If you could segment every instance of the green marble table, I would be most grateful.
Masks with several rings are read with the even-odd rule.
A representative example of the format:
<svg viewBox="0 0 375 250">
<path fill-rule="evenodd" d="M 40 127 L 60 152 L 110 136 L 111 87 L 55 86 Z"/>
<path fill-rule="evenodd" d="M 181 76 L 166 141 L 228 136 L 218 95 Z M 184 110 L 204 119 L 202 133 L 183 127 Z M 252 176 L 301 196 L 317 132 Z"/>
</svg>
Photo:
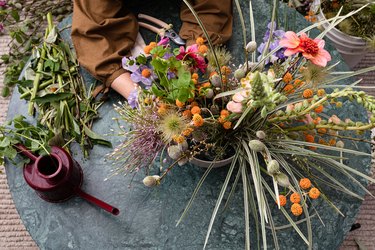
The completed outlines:
<svg viewBox="0 0 375 250">
<path fill-rule="evenodd" d="M 73 198 L 65 203 L 53 204 L 42 201 L 23 179 L 22 169 L 7 163 L 7 178 L 16 207 L 28 231 L 41 249 L 193 249 L 202 249 L 211 213 L 226 175 L 228 168 L 216 169 L 209 175 L 187 217 L 177 228 L 175 225 L 181 214 L 204 170 L 190 164 L 174 169 L 163 185 L 152 190 L 142 185 L 143 173 L 137 174 L 131 182 L 132 176 L 117 176 L 107 181 L 103 180 L 111 174 L 111 162 L 106 161 L 105 156 L 111 149 L 95 145 L 88 159 L 84 159 L 78 146 L 71 148 L 75 159 L 81 163 L 84 173 L 83 190 L 98 197 L 119 208 L 121 213 L 116 217 L 78 198 Z M 316 202 L 315 206 L 325 224 L 325 228 L 316 216 L 312 219 L 314 249 L 337 249 L 351 226 L 359 209 L 361 202 L 330 189 L 324 190 L 347 217 L 342 217 L 327 205 L 322 199 Z M 207 249 L 244 249 L 244 220 L 241 187 L 239 187 L 228 211 L 219 214 L 213 228 Z M 123 99 L 111 92 L 111 99 L 100 108 L 101 119 L 94 124 L 94 130 L 101 134 L 119 130 L 111 119 L 116 116 L 111 104 Z M 143 12 L 158 17 L 167 22 L 174 22 L 178 28 L 178 3 L 169 0 L 169 5 L 152 4 L 151 0 Z M 270 4 L 262 0 L 253 0 L 258 44 L 262 38 L 270 18 Z M 291 228 L 277 231 L 282 249 L 306 249 L 306 245 Z M 16 90 L 11 99 L 8 118 L 10 119 L 17 114 L 27 115 L 27 104 L 19 98 L 19 94 Z M 241 55 L 242 38 L 238 17 L 235 13 L 234 34 L 229 46 L 234 55 Z M 361 108 L 353 104 L 345 103 L 342 112 L 354 120 L 366 120 L 366 114 Z M 352 156 L 346 163 L 364 172 L 369 170 L 370 158 L 356 157 Z M 290 9 L 287 18 L 292 19 L 296 17 L 298 29 L 307 26 L 306 22 Z M 123 139 L 112 135 L 109 139 L 117 146 Z M 358 149 L 370 153 L 370 147 L 365 144 L 358 144 Z M 282 221 L 282 216 L 275 210 L 274 214 L 276 223 Z M 69 18 L 60 24 L 62 28 L 69 27 L 71 19 Z M 333 59 L 340 59 L 337 52 L 329 46 Z M 84 72 L 87 84 L 92 84 L 93 79 Z M 63 37 L 69 41 L 69 30 L 65 29 Z M 249 10 L 243 6 L 244 15 L 248 20 Z M 236 64 L 245 59 L 239 56 L 234 59 Z M 251 230 L 253 240 L 256 239 L 253 224 Z M 357 187 L 353 187 L 358 193 L 363 194 Z M 302 223 L 301 228 L 305 233 L 306 228 Z M 348 69 L 343 64 L 340 69 Z M 351 183 L 347 181 L 347 186 L 352 187 Z M 268 239 L 272 239 L 269 231 Z M 254 240 L 252 246 L 256 244 Z"/>
</svg>

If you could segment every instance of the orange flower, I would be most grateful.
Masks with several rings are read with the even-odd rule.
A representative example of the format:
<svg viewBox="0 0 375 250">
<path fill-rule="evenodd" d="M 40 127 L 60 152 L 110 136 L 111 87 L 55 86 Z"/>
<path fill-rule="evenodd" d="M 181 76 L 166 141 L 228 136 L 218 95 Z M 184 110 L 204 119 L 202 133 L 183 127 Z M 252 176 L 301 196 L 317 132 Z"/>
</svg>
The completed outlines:
<svg viewBox="0 0 375 250">
<path fill-rule="evenodd" d="M 293 77 L 291 73 L 287 72 L 284 76 L 282 80 L 286 83 L 290 83 L 292 81 Z"/>
<path fill-rule="evenodd" d="M 144 49 L 144 53 L 146 54 L 150 54 L 150 53 L 153 48 L 152 47 L 148 45 L 149 46 L 145 46 Z"/>
<path fill-rule="evenodd" d="M 320 192 L 317 188 L 313 188 L 311 189 L 310 189 L 309 193 L 309 197 L 312 199 L 316 199 L 320 196 Z"/>
<path fill-rule="evenodd" d="M 318 143 L 322 145 L 326 145 L 327 143 L 325 140 L 320 138 L 318 141 Z"/>
<path fill-rule="evenodd" d="M 336 145 L 336 140 L 332 138 L 333 139 L 330 139 L 328 143 L 329 143 L 330 146 L 332 146 Z"/>
<path fill-rule="evenodd" d="M 291 207 L 291 211 L 293 215 L 298 216 L 302 214 L 303 210 L 301 205 L 297 203 L 293 204 Z"/>
<path fill-rule="evenodd" d="M 313 91 L 310 89 L 305 89 L 303 92 L 303 97 L 307 99 L 307 98 L 311 98 L 313 95 Z"/>
<path fill-rule="evenodd" d="M 201 109 L 197 106 L 195 106 L 191 108 L 191 112 L 193 115 L 198 114 L 202 113 L 201 112 Z"/>
<path fill-rule="evenodd" d="M 208 82 L 204 82 L 201 86 L 203 88 L 209 88 L 211 85 L 211 83 L 207 81 Z"/>
<path fill-rule="evenodd" d="M 184 130 L 183 130 L 182 134 L 185 136 L 189 136 L 194 130 L 192 128 L 188 128 Z"/>
<path fill-rule="evenodd" d="M 167 109 L 166 108 L 161 106 L 161 108 L 160 106 L 157 112 L 161 115 L 163 115 L 167 113 Z"/>
<path fill-rule="evenodd" d="M 320 134 L 326 134 L 327 133 L 327 129 L 325 128 L 320 128 L 316 131 Z"/>
<path fill-rule="evenodd" d="M 232 123 L 229 121 L 227 121 L 223 123 L 223 124 L 224 129 L 228 129 L 227 130 L 231 128 Z"/>
<path fill-rule="evenodd" d="M 320 97 L 324 96 L 326 93 L 324 89 L 318 89 L 317 91 L 317 95 Z"/>
<path fill-rule="evenodd" d="M 294 93 L 295 92 L 294 87 L 292 84 L 288 84 L 284 87 L 283 91 L 288 94 Z"/>
<path fill-rule="evenodd" d="M 190 110 L 187 110 L 183 111 L 182 115 L 185 117 L 190 119 L 192 116 L 192 114 Z"/>
<path fill-rule="evenodd" d="M 193 73 L 191 77 L 192 79 L 196 79 L 196 81 L 199 77 L 197 73 Z"/>
<path fill-rule="evenodd" d="M 194 114 L 193 118 L 192 119 L 194 126 L 195 126 L 199 127 L 203 125 L 204 121 L 202 117 L 198 114 Z"/>
<path fill-rule="evenodd" d="M 177 99 L 175 103 L 176 103 L 176 106 L 180 108 L 184 107 L 185 104 Z"/>
<path fill-rule="evenodd" d="M 285 206 L 287 202 L 287 200 L 285 196 L 283 195 L 279 195 L 280 205 L 281 206 Z M 276 202 L 277 204 L 277 201 Z"/>
<path fill-rule="evenodd" d="M 315 139 L 313 135 L 309 134 L 305 135 L 305 141 L 308 142 L 313 143 Z"/>
<path fill-rule="evenodd" d="M 307 178 L 302 178 L 299 183 L 299 184 L 302 189 L 309 189 L 311 186 L 311 181 Z"/>
<path fill-rule="evenodd" d="M 321 105 L 319 106 L 313 110 L 317 113 L 322 113 L 324 109 L 324 107 L 325 106 Z"/>
<path fill-rule="evenodd" d="M 297 193 L 293 193 L 290 197 L 290 201 L 293 203 L 300 203 L 301 199 L 300 195 Z"/>
<path fill-rule="evenodd" d="M 198 37 L 196 40 L 196 44 L 199 45 L 203 45 L 204 43 L 204 39 L 202 37 Z"/>
<path fill-rule="evenodd" d="M 231 73 L 231 69 L 227 66 L 222 66 L 221 69 L 221 73 L 224 74 L 229 75 Z"/>
<path fill-rule="evenodd" d="M 143 69 L 141 73 L 143 77 L 148 78 L 151 76 L 151 73 L 149 69 L 145 68 L 146 69 Z"/>
<path fill-rule="evenodd" d="M 192 78 L 191 80 L 195 86 L 196 84 L 197 86 L 198 82 L 197 79 Z"/>
<path fill-rule="evenodd" d="M 314 119 L 313 122 L 315 125 L 319 124 L 321 122 L 321 118 L 319 117 L 318 117 Z"/>
<path fill-rule="evenodd" d="M 199 53 L 203 54 L 207 53 L 208 49 L 209 48 L 205 45 L 203 44 L 199 46 L 198 49 Z"/>
<path fill-rule="evenodd" d="M 228 115 L 230 114 L 228 110 L 224 109 L 220 111 L 220 115 L 224 117 L 230 116 Z"/>
<path fill-rule="evenodd" d="M 303 85 L 304 83 L 302 80 L 298 79 L 297 78 L 294 82 L 295 89 L 296 88 L 297 88 Z"/>
<path fill-rule="evenodd" d="M 172 138 L 174 142 L 178 143 L 179 144 L 184 142 L 185 140 L 184 136 L 178 135 L 174 135 L 176 136 L 172 136 L 174 137 Z"/>
<path fill-rule="evenodd" d="M 285 32 L 284 39 L 280 40 L 279 45 L 285 47 L 286 49 L 284 53 L 285 56 L 290 56 L 298 53 L 302 53 L 302 56 L 309 60 L 314 64 L 323 67 L 327 66 L 327 62 L 331 60 L 331 56 L 325 49 L 324 51 L 325 41 L 321 39 L 312 39 L 308 37 L 304 32 L 298 38 L 297 34 L 291 31 Z"/>
<path fill-rule="evenodd" d="M 226 122 L 226 120 L 227 120 L 225 116 L 221 116 L 218 118 L 218 122 L 222 124 Z"/>
</svg>

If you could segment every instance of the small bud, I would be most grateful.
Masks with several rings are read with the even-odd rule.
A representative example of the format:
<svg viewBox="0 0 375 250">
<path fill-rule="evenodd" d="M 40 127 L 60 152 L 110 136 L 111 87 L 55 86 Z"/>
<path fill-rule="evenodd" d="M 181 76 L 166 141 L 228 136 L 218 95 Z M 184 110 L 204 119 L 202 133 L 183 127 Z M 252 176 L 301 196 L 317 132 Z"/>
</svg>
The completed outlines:
<svg viewBox="0 0 375 250">
<path fill-rule="evenodd" d="M 206 92 L 207 90 L 206 94 L 206 98 L 210 98 L 209 99 L 213 98 L 214 94 L 214 91 L 211 89 L 207 89 Z"/>
<path fill-rule="evenodd" d="M 221 79 L 219 75 L 215 74 L 216 75 L 211 76 L 210 81 L 214 87 L 221 87 Z"/>
<path fill-rule="evenodd" d="M 290 185 L 289 179 L 288 176 L 282 173 L 280 173 L 276 175 L 275 178 L 278 184 L 283 187 L 289 187 Z"/>
<path fill-rule="evenodd" d="M 179 147 L 180 146 L 174 145 L 169 147 L 168 148 L 168 153 L 169 157 L 175 160 L 176 160 L 180 157 L 182 152 L 181 151 Z"/>
<path fill-rule="evenodd" d="M 265 150 L 266 147 L 264 143 L 258 140 L 252 140 L 249 142 L 249 146 L 253 151 L 258 152 L 260 152 L 264 150 Z"/>
<path fill-rule="evenodd" d="M 246 46 L 246 51 L 250 53 L 254 52 L 257 48 L 257 43 L 254 41 L 250 41 Z"/>
<path fill-rule="evenodd" d="M 271 175 L 276 175 L 279 171 L 279 164 L 276 160 L 272 160 L 268 163 L 267 168 L 267 172 Z"/>
<path fill-rule="evenodd" d="M 257 131 L 256 134 L 257 138 L 258 136 L 258 139 L 262 140 L 265 139 L 266 135 L 265 132 L 260 130 L 261 131 Z"/>
<path fill-rule="evenodd" d="M 234 73 L 234 77 L 239 80 L 245 77 L 245 73 L 244 69 L 240 68 L 241 69 L 237 69 Z"/>
<path fill-rule="evenodd" d="M 179 150 L 182 152 L 186 151 L 188 148 L 188 144 L 186 140 L 182 141 L 184 142 L 178 144 Z"/>
<path fill-rule="evenodd" d="M 337 141 L 336 146 L 336 147 L 340 148 L 344 148 L 344 146 L 345 146 L 343 141 Z"/>
<path fill-rule="evenodd" d="M 154 176 L 146 176 L 143 180 L 143 184 L 148 187 L 152 187 L 156 186 L 160 184 L 160 176 L 156 175 L 152 175 Z"/>
</svg>

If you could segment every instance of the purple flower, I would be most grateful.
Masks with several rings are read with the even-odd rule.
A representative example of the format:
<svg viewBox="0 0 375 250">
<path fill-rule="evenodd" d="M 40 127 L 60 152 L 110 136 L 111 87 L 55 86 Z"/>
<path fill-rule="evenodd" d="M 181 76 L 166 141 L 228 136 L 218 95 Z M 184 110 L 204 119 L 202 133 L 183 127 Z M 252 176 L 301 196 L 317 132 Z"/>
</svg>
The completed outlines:
<svg viewBox="0 0 375 250">
<path fill-rule="evenodd" d="M 146 66 L 140 66 L 139 68 L 130 75 L 131 80 L 136 83 L 140 83 L 144 84 L 146 89 L 150 88 L 152 84 L 153 81 L 157 78 L 155 74 L 153 73 L 151 69 L 150 69 Z M 148 77 L 144 77 L 142 74 L 142 72 L 144 69 L 148 69 L 151 73 L 152 74 Z"/>
<path fill-rule="evenodd" d="M 138 89 L 133 89 L 135 90 L 132 90 L 128 98 L 127 97 L 128 103 L 133 109 L 138 107 L 138 93 L 139 95 Z"/>
<path fill-rule="evenodd" d="M 122 67 L 127 70 L 131 72 L 134 72 L 138 70 L 139 69 L 139 65 L 136 64 L 136 61 L 134 57 L 130 56 L 131 57 L 123 57 L 122 60 Z"/>
<path fill-rule="evenodd" d="M 284 37 L 285 31 L 283 30 L 276 30 L 276 25 L 275 21 L 272 26 L 272 23 L 271 21 L 267 26 L 268 28 L 263 38 L 263 43 L 261 43 L 258 47 L 258 52 L 262 54 L 265 47 L 269 40 L 270 40 L 269 48 L 266 52 L 266 53 L 270 52 L 279 46 L 279 41 Z M 283 52 L 286 50 L 282 48 L 273 54 L 270 58 L 266 60 L 266 64 L 271 63 L 273 63 L 278 60 L 283 60 L 286 58 Z M 273 30 L 271 39 L 270 36 L 272 27 L 273 25 Z M 257 59 L 260 60 L 261 56 Z"/>
<path fill-rule="evenodd" d="M 163 57 L 163 59 L 169 60 L 168 59 L 174 56 L 173 53 L 166 52 Z"/>
<path fill-rule="evenodd" d="M 168 70 L 167 75 L 168 80 L 175 78 L 176 78 L 176 74 L 173 72 L 169 71 Z"/>
<path fill-rule="evenodd" d="M 7 5 L 6 1 L 2 1 L 2 0 L 0 2 L 0 7 L 5 7 Z"/>
</svg>

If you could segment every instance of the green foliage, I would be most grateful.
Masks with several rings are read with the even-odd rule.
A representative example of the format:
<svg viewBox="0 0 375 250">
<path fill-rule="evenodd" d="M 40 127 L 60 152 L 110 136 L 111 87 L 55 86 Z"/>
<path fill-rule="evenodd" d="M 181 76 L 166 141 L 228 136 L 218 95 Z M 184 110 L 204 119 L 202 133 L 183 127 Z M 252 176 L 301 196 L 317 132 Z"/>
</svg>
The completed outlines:
<svg viewBox="0 0 375 250">
<path fill-rule="evenodd" d="M 40 124 L 34 125 L 25 120 L 26 118 L 23 116 L 16 116 L 13 120 L 6 123 L 0 127 L 0 165 L 4 164 L 4 157 L 8 158 L 11 161 L 15 159 L 17 155 L 17 151 L 15 146 L 18 144 L 22 144 L 27 147 L 31 151 L 39 155 L 45 154 L 49 154 L 49 141 L 53 138 L 54 134 L 45 127 Z"/>
<path fill-rule="evenodd" d="M 46 13 L 51 12 L 58 22 L 69 13 L 72 11 L 72 2 L 68 0 L 60 0 L 56 1 L 52 4 L 46 0 L 32 0 L 30 1 L 7 1 L 5 6 L 0 8 L 0 23 L 4 26 L 4 30 L 0 30 L 0 33 L 8 34 L 11 38 L 8 46 L 10 50 L 7 54 L 1 56 L 1 61 L 0 65 L 7 65 L 4 74 L 4 84 L 5 86 L 1 94 L 4 98 L 10 94 L 10 88 L 18 83 L 18 79 L 20 74 L 32 52 L 33 47 L 38 46 L 43 38 L 43 25 L 40 25 L 44 20 Z"/>
</svg>

